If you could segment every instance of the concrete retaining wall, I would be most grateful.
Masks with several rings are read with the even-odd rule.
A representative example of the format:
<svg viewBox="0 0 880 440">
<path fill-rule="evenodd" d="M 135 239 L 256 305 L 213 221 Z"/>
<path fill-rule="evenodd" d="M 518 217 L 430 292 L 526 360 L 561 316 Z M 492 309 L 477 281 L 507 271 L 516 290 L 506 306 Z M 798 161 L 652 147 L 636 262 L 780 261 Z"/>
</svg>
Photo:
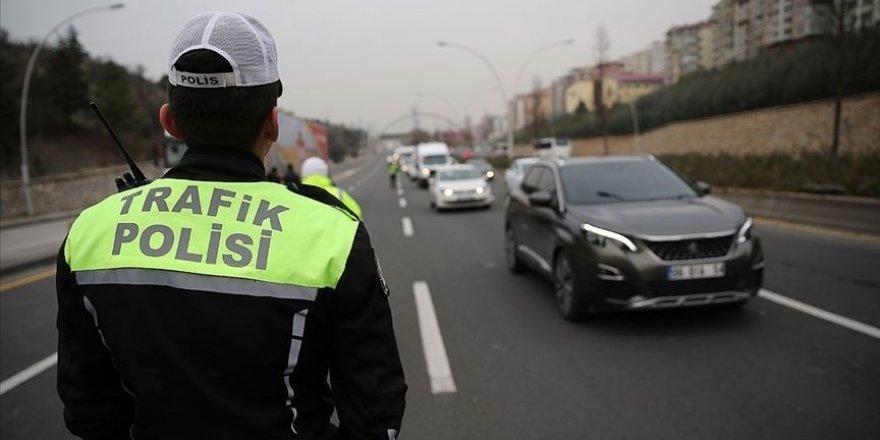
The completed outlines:
<svg viewBox="0 0 880 440">
<path fill-rule="evenodd" d="M 829 151 L 832 137 L 834 99 L 827 99 L 813 102 L 775 107 L 673 123 L 642 134 L 636 142 L 633 136 L 608 136 L 609 152 L 613 154 L 638 152 L 654 154 L 701 153 L 761 154 L 780 152 Z M 880 92 L 845 97 L 842 108 L 840 151 L 860 153 L 880 151 Z M 572 140 L 572 155 L 604 155 L 604 140 L 600 137 Z M 516 145 L 514 152 L 517 156 L 532 155 L 531 145 Z"/>
<path fill-rule="evenodd" d="M 79 210 L 95 203 L 109 195 L 116 192 L 115 178 L 128 169 L 124 164 L 112 167 L 31 179 L 31 195 L 35 216 Z M 4 181 L 0 187 L 0 220 L 4 220 L 23 216 L 27 213 L 21 181 Z M 139 166 L 148 177 L 154 177 L 159 175 L 163 172 L 151 163 L 143 163 Z"/>
</svg>

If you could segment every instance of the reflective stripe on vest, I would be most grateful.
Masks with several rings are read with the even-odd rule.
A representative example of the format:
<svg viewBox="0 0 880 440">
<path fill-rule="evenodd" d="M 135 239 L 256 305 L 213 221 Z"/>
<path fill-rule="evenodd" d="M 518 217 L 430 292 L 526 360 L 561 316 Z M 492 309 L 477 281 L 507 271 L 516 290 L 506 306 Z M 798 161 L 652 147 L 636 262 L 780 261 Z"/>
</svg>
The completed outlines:
<svg viewBox="0 0 880 440">
<path fill-rule="evenodd" d="M 65 258 L 81 284 L 110 283 L 163 285 L 191 289 L 287 298 L 313 299 L 313 294 L 299 288 L 335 287 L 345 268 L 358 223 L 334 208 L 293 193 L 280 184 L 265 182 L 210 182 L 175 179 L 158 179 L 151 184 L 113 195 L 82 213 L 72 226 L 65 247 Z"/>
</svg>

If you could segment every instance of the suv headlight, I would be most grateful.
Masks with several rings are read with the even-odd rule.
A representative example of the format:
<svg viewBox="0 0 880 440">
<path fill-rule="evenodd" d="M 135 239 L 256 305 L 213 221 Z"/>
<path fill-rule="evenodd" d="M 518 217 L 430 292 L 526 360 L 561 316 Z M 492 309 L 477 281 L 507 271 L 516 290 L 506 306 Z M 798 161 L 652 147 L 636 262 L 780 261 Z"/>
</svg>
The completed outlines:
<svg viewBox="0 0 880 440">
<path fill-rule="evenodd" d="M 421 173 L 425 176 L 429 176 L 430 174 L 430 169 L 426 167 L 421 169 Z"/>
<path fill-rule="evenodd" d="M 478 186 L 477 188 L 476 186 L 475 192 L 478 194 L 482 194 L 485 190 L 486 189 L 482 186 Z"/>
<path fill-rule="evenodd" d="M 636 245 L 628 238 L 618 233 L 588 224 L 583 224 L 582 229 L 584 230 L 587 241 L 595 244 L 604 245 L 605 239 L 613 240 L 625 248 L 632 252 L 636 252 L 638 249 Z"/>
<path fill-rule="evenodd" d="M 752 218 L 748 217 L 744 223 L 740 228 L 737 235 L 736 244 L 742 244 L 748 241 L 752 238 L 752 229 L 753 223 Z"/>
</svg>

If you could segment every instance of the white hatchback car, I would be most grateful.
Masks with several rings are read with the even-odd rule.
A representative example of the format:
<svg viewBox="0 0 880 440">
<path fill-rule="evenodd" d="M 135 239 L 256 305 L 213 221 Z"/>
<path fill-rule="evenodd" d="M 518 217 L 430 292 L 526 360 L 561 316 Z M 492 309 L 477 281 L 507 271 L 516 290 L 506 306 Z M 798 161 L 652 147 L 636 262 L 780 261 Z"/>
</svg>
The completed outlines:
<svg viewBox="0 0 880 440">
<path fill-rule="evenodd" d="M 509 193 L 513 191 L 513 189 L 518 188 L 522 180 L 526 170 L 532 165 L 538 162 L 540 160 L 535 157 L 524 157 L 522 158 L 514 159 L 505 173 L 504 179 Z"/>
<path fill-rule="evenodd" d="M 445 166 L 438 168 L 435 175 L 429 182 L 429 197 L 431 207 L 436 210 L 451 208 L 482 207 L 490 207 L 495 200 L 490 186 L 485 179 L 485 175 L 473 165 L 465 164 L 459 164 Z"/>
</svg>

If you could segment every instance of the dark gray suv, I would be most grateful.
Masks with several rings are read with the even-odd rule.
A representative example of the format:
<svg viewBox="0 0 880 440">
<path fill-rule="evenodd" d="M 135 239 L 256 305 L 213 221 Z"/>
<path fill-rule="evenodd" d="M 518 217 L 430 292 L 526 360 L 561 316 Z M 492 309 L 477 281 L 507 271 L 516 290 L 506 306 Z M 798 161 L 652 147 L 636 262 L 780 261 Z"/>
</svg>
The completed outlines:
<svg viewBox="0 0 880 440">
<path fill-rule="evenodd" d="M 741 305 L 757 294 L 762 284 L 764 260 L 760 240 L 752 226 L 752 221 L 739 206 L 709 195 L 710 187 L 702 182 L 692 183 L 653 157 L 647 156 L 588 157 L 539 162 L 529 169 L 519 187 L 512 189 L 507 205 L 505 223 L 507 268 L 516 273 L 529 266 L 553 280 L 558 309 L 566 319 L 576 320 L 598 311 L 620 309 L 644 309 L 726 304 Z"/>
</svg>

